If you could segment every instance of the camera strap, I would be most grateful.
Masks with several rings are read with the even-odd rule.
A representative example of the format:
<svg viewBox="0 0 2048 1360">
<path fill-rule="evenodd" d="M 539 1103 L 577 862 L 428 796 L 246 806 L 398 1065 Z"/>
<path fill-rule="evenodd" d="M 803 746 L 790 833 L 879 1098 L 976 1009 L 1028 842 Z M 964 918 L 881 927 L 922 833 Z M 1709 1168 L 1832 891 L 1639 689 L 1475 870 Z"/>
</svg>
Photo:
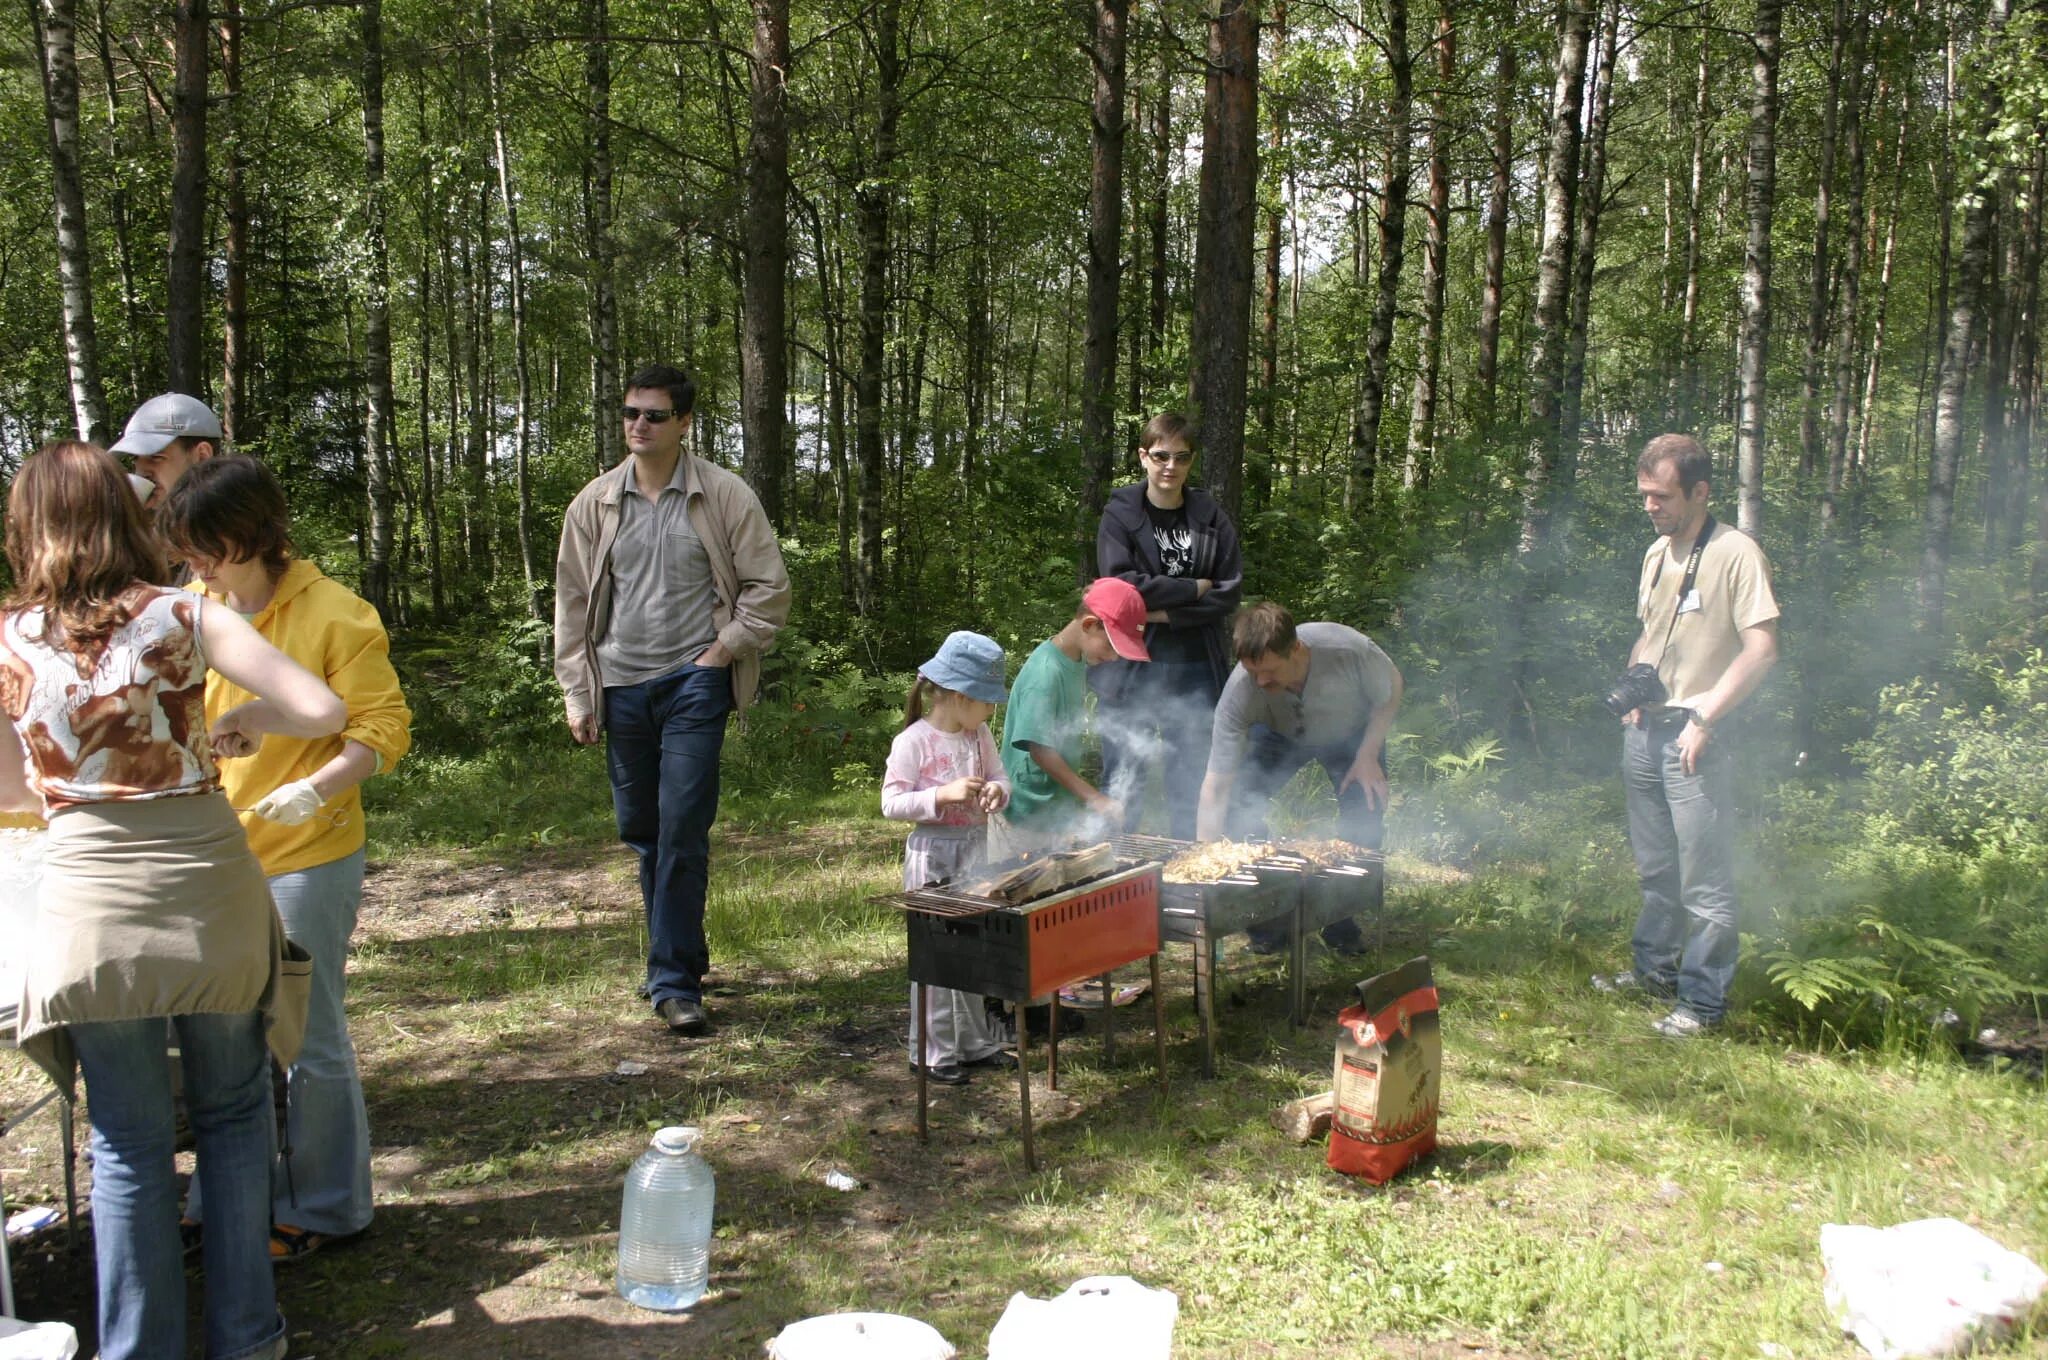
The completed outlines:
<svg viewBox="0 0 2048 1360">
<path fill-rule="evenodd" d="M 1704 548 L 1718 524 L 1709 512 L 1694 540 L 1674 604 L 1666 635 L 1658 656 L 1657 667 L 1661 671 L 1662 662 L 1668 654 L 1677 619 L 1686 599 L 1695 587 Z M 1661 578 L 1666 558 L 1661 554 L 1650 587 L 1652 594 Z"/>
</svg>

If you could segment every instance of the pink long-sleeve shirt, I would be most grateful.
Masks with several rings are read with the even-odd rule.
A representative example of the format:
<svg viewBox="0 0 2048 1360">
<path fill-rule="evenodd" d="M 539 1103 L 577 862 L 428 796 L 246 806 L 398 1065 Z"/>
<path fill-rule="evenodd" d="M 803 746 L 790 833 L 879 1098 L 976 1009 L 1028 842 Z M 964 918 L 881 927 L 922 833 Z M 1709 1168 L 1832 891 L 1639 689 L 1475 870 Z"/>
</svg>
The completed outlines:
<svg viewBox="0 0 2048 1360">
<path fill-rule="evenodd" d="M 989 727 L 984 723 L 971 732 L 947 733 L 922 718 L 901 731 L 893 741 L 885 772 L 881 803 L 883 815 L 889 819 L 950 826 L 978 825 L 986 821 L 986 814 L 973 805 L 956 805 L 940 810 L 935 803 L 938 788 L 957 779 L 979 777 L 1002 789 L 1003 806 L 1008 804 L 1010 785 Z"/>
</svg>

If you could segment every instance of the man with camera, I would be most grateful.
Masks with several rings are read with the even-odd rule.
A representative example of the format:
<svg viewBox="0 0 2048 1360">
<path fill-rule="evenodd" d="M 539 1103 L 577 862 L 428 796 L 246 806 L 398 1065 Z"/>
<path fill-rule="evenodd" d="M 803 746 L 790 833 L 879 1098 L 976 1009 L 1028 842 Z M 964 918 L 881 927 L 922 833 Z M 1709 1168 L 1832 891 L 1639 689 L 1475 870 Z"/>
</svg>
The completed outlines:
<svg viewBox="0 0 2048 1360">
<path fill-rule="evenodd" d="M 1605 697 L 1606 707 L 1624 722 L 1623 768 L 1630 837 L 1644 900 L 1633 938 L 1633 970 L 1593 979 L 1601 991 L 1636 993 L 1676 1003 L 1653 1027 L 1668 1038 L 1691 1038 L 1722 1021 L 1739 951 L 1734 875 L 1732 767 L 1716 728 L 1752 692 L 1777 659 L 1777 607 L 1761 547 L 1739 530 L 1717 522 L 1709 511 L 1711 458 L 1695 438 L 1666 433 L 1649 441 L 1638 462 L 1638 487 L 1653 527 L 1660 535 L 1643 557 L 1637 611 L 1643 627 L 1626 671 Z"/>
</svg>

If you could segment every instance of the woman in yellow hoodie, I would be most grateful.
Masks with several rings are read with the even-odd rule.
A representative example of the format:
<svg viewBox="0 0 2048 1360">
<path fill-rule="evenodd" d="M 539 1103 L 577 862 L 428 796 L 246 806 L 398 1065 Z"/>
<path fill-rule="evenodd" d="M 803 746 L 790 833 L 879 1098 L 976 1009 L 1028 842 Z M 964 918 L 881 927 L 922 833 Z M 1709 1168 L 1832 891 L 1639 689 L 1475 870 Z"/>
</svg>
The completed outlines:
<svg viewBox="0 0 2048 1360">
<path fill-rule="evenodd" d="M 359 784 L 392 765 L 409 749 L 411 716 L 389 658 L 388 638 L 374 607 L 292 552 L 286 498 L 273 474 L 252 457 L 226 457 L 198 462 L 177 481 L 157 517 L 162 535 L 195 572 L 191 587 L 243 614 L 266 640 L 322 679 L 345 701 L 349 717 L 342 733 L 312 740 L 270 736 L 250 756 L 221 761 L 222 783 L 266 875 L 287 935 L 314 957 L 314 983 L 304 1045 L 288 1076 L 287 1142 L 273 1181 L 273 1259 L 291 1260 L 367 1228 L 372 1212 L 368 1125 L 360 1079 L 344 1011 L 345 958 L 360 906 L 366 840 Z M 209 720 L 251 697 L 221 675 L 210 675 L 205 692 Z M 186 1215 L 195 1225 L 204 1221 L 200 1182 L 193 1180 Z"/>
</svg>

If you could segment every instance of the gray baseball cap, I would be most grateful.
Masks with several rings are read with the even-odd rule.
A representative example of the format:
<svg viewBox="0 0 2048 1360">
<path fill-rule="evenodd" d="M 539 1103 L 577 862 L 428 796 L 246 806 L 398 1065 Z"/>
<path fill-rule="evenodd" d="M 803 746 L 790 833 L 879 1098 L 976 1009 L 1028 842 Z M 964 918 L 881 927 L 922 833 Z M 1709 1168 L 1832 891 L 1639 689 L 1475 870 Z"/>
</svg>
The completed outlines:
<svg viewBox="0 0 2048 1360">
<path fill-rule="evenodd" d="M 225 436 L 220 421 L 210 407 L 196 398 L 180 393 L 167 393 L 152 398 L 138 407 L 129 420 L 122 436 L 111 448 L 113 453 L 140 456 L 153 456 L 176 439 L 187 436 L 220 441 Z"/>
</svg>

